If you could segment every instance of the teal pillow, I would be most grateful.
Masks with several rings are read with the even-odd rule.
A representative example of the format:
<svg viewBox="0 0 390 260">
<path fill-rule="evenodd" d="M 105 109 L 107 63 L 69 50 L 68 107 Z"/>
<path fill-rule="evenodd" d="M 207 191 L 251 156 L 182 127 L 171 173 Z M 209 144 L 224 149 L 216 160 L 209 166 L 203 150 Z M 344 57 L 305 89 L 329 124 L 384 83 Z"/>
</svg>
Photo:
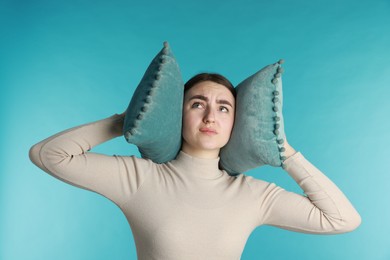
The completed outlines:
<svg viewBox="0 0 390 260">
<path fill-rule="evenodd" d="M 283 145 L 285 139 L 283 115 L 282 114 L 282 84 L 281 75 L 283 71 L 281 67 L 283 60 L 267 66 L 262 69 L 239 84 L 236 88 L 237 93 L 236 102 L 236 116 L 234 126 L 231 137 L 227 145 L 221 149 L 220 158 L 221 165 L 230 175 L 235 175 L 266 164 L 273 166 L 282 166 L 285 159 L 284 153 L 285 149 Z"/>
<path fill-rule="evenodd" d="M 182 112 L 184 85 L 179 67 L 173 54 L 167 42 L 164 42 L 164 47 L 155 57 L 150 64 L 134 93 L 125 114 L 123 132 L 127 142 L 134 144 L 137 146 L 143 158 L 147 158 L 157 163 L 163 163 L 171 160 L 175 158 L 181 146 Z"/>
</svg>

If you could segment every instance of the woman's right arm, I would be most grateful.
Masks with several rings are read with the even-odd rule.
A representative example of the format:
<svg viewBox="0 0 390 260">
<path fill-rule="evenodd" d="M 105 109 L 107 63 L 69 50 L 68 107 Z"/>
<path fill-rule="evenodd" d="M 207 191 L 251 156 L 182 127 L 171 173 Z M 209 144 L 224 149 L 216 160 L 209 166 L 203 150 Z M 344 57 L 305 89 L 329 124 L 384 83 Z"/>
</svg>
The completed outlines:
<svg viewBox="0 0 390 260">
<path fill-rule="evenodd" d="M 29 154 L 31 161 L 44 171 L 62 180 L 75 186 L 94 191 L 110 199 L 120 206 L 136 192 L 145 178 L 144 174 L 151 165 L 150 161 L 133 157 L 111 156 L 89 152 L 94 146 L 122 135 L 124 116 L 116 114 L 108 118 L 69 129 L 54 135 L 36 144 L 30 149 Z"/>
</svg>

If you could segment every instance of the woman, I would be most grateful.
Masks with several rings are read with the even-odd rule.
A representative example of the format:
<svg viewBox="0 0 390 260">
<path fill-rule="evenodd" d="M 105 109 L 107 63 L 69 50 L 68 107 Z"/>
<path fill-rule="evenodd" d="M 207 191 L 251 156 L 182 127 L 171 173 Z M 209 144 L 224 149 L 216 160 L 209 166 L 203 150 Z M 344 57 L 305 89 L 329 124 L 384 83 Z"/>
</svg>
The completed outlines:
<svg viewBox="0 0 390 260">
<path fill-rule="evenodd" d="M 256 227 L 266 224 L 296 231 L 309 233 L 332 234 L 351 231 L 360 224 L 360 216 L 343 194 L 328 178 L 285 142 L 286 156 L 285 169 L 302 188 L 308 197 L 288 192 L 277 186 L 242 174 L 235 177 L 230 176 L 218 167 L 220 149 L 228 142 L 234 122 L 235 104 L 235 93 L 232 84 L 222 76 L 215 74 L 200 74 L 189 80 L 185 86 L 183 113 L 182 148 L 176 159 L 164 164 L 156 164 L 149 160 L 137 158 L 133 156 L 110 156 L 88 152 L 92 147 L 109 140 L 122 135 L 124 114 L 114 116 L 95 122 L 70 129 L 53 136 L 33 146 L 30 151 L 30 158 L 38 166 L 50 174 L 74 185 L 97 192 L 108 198 L 118 205 L 126 216 L 133 232 L 139 259 L 239 259 L 249 236 Z"/>
</svg>

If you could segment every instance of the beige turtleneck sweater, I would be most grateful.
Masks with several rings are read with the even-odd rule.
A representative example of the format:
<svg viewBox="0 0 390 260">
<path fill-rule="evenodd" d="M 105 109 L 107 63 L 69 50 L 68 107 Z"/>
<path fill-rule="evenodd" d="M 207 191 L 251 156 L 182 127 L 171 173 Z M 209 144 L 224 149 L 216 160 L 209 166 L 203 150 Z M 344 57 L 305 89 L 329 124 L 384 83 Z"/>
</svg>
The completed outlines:
<svg viewBox="0 0 390 260">
<path fill-rule="evenodd" d="M 218 169 L 219 159 L 198 159 L 181 151 L 175 160 L 162 164 L 156 164 L 149 160 L 130 156 L 110 156 L 89 152 L 92 147 L 111 139 L 122 135 L 123 116 L 115 115 L 108 118 L 64 131 L 46 139 L 32 147 L 30 151 L 30 158 L 39 167 L 50 174 L 73 185 L 97 192 L 108 198 L 118 205 L 126 216 L 133 232 L 139 259 L 239 259 L 249 236 L 256 227 L 266 224 L 306 233 L 333 234 L 351 231 L 360 224 L 360 217 L 343 193 L 320 171 L 309 162 L 298 152 L 285 161 L 285 169 L 304 191 L 307 197 L 286 191 L 280 187 L 242 174 L 236 177 L 229 176 L 226 172 Z"/>
</svg>

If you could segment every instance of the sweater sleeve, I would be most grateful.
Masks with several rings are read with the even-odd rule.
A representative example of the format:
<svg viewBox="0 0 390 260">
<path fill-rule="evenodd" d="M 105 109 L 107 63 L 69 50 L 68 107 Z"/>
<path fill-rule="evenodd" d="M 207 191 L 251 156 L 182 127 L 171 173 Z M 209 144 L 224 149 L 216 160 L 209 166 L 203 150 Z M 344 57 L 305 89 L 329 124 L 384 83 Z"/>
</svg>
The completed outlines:
<svg viewBox="0 0 390 260">
<path fill-rule="evenodd" d="M 108 118 L 69 129 L 54 135 L 34 145 L 29 151 L 29 155 L 32 162 L 44 171 L 61 180 L 75 186 L 96 192 L 108 198 L 120 206 L 124 203 L 134 194 L 145 179 L 144 175 L 151 163 L 149 160 L 140 159 L 133 156 L 111 156 L 90 152 L 93 147 L 99 144 L 122 135 L 123 116 L 117 114 Z"/>
<path fill-rule="evenodd" d="M 264 192 L 261 207 L 262 215 L 262 224 L 267 224 L 294 231 L 318 234 L 334 234 L 348 232 L 353 230 L 359 226 L 361 222 L 360 216 L 346 197 L 333 182 L 329 179 L 318 169 L 314 166 L 299 152 L 297 152 L 285 161 L 285 169 L 303 190 L 306 196 L 287 191 L 273 184 L 269 184 Z"/>
</svg>

